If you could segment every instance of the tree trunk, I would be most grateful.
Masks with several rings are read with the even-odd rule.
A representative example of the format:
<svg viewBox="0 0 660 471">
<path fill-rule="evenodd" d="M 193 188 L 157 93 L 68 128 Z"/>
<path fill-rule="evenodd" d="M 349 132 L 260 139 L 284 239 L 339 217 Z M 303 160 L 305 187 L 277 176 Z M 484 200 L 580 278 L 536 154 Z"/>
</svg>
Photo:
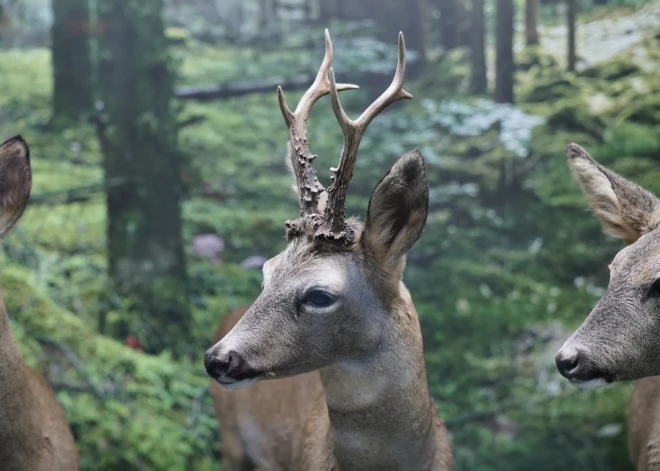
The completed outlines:
<svg viewBox="0 0 660 471">
<path fill-rule="evenodd" d="M 270 15 L 269 8 L 269 4 L 268 0 L 259 0 L 259 28 L 262 33 L 268 28 L 268 26 Z"/>
<path fill-rule="evenodd" d="M 348 17 L 343 19 L 373 19 L 378 30 L 378 39 L 388 44 L 396 44 L 398 34 L 401 30 L 404 34 L 407 49 L 417 52 L 417 60 L 408 68 L 412 76 L 423 66 L 426 52 L 425 41 L 426 0 L 409 0 L 405 2 L 398 0 L 365 0 L 361 2 L 352 2 L 347 12 Z"/>
<path fill-rule="evenodd" d="M 471 75 L 470 88 L 473 93 L 484 93 L 487 89 L 487 71 L 485 49 L 485 36 L 484 13 L 484 0 L 472 0 L 471 23 Z"/>
<path fill-rule="evenodd" d="M 329 22 L 334 19 L 344 20 L 357 19 L 356 11 L 357 5 L 351 0 L 319 0 L 319 21 L 325 26 L 329 26 Z"/>
<path fill-rule="evenodd" d="M 103 151 L 107 201 L 107 226 L 109 275 L 116 291 L 130 303 L 138 318 L 118 325 L 115 333 L 124 338 L 129 334 L 137 336 L 148 351 L 155 352 L 166 348 L 178 353 L 183 352 L 189 338 L 190 318 L 188 303 L 188 289 L 182 241 L 182 223 L 180 214 L 181 180 L 179 168 L 180 156 L 177 151 L 177 133 L 172 102 L 174 81 L 169 62 L 162 18 L 163 0 L 98 0 L 99 18 L 105 29 L 98 42 L 101 54 L 99 81 L 101 98 L 104 104 L 104 119 L 99 121 L 99 134 Z"/>
<path fill-rule="evenodd" d="M 410 10 L 410 17 L 406 24 L 402 30 L 406 36 L 407 45 L 418 52 L 419 56 L 415 67 L 423 67 L 426 61 L 426 43 L 425 39 L 426 33 L 427 0 L 414 0 L 407 5 Z"/>
<path fill-rule="evenodd" d="M 319 20 L 322 25 L 328 25 L 331 20 L 335 17 L 336 13 L 336 7 L 335 0 L 319 0 Z"/>
<path fill-rule="evenodd" d="M 457 0 L 440 0 L 439 4 L 440 16 L 440 32 L 442 47 L 446 50 L 454 49 L 460 45 L 459 36 L 459 29 L 460 23 L 458 9 Z"/>
<path fill-rule="evenodd" d="M 575 71 L 576 61 L 576 31 L 577 9 L 577 0 L 568 0 L 567 11 L 568 35 L 568 54 L 567 59 L 569 71 Z"/>
<path fill-rule="evenodd" d="M 497 0 L 496 23 L 496 80 L 494 97 L 496 102 L 501 103 L 514 103 L 514 92 L 513 88 L 515 67 L 513 52 L 514 18 L 514 7 L 513 0 Z"/>
<path fill-rule="evenodd" d="M 347 20 L 351 19 L 351 0 L 334 0 L 336 4 L 335 11 L 335 18 L 342 20 Z"/>
<path fill-rule="evenodd" d="M 540 0 L 526 0 L 526 45 L 530 46 L 539 44 L 538 29 L 537 31 L 538 1 Z"/>
<path fill-rule="evenodd" d="M 53 114 L 55 119 L 65 118 L 71 120 L 77 119 L 91 111 L 93 102 L 91 54 L 89 36 L 90 13 L 88 0 L 53 0 L 52 5 L 53 12 L 52 41 L 53 97 Z"/>
<path fill-rule="evenodd" d="M 308 24 L 312 21 L 313 17 L 313 7 L 312 0 L 304 0 L 304 16 L 305 20 Z"/>
</svg>

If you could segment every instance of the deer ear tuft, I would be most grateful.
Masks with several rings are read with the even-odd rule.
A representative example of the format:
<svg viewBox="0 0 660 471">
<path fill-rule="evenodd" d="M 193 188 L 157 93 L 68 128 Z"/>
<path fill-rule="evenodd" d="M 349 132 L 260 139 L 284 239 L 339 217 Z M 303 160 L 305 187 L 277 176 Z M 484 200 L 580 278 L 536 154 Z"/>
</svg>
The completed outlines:
<svg viewBox="0 0 660 471">
<path fill-rule="evenodd" d="M 29 151 L 28 145 L 19 135 L 6 141 L 0 145 L 0 236 L 6 234 L 21 216 L 27 204 L 31 189 L 31 173 Z"/>
</svg>

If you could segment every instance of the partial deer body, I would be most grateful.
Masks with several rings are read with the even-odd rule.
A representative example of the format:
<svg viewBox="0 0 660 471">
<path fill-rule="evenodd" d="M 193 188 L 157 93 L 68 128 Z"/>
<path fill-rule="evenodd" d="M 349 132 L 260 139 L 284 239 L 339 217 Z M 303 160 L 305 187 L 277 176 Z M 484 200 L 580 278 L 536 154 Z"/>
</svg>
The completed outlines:
<svg viewBox="0 0 660 471">
<path fill-rule="evenodd" d="M 660 376 L 642 378 L 636 386 L 631 397 L 628 409 L 628 447 L 631 461 L 638 471 L 660 471 Z"/>
<path fill-rule="evenodd" d="M 338 90 L 356 87 L 336 84 L 331 66 L 332 46 L 326 31 L 326 57 L 315 82 L 292 113 L 286 104 L 282 91 L 278 91 L 282 112 L 290 131 L 289 155 L 300 199 L 300 218 L 286 223 L 288 242 L 286 250 L 265 263 L 263 292 L 251 307 L 232 312 L 221 326 L 216 344 L 204 355 L 207 372 L 224 388 L 214 384 L 212 391 L 222 433 L 222 446 L 226 470 L 239 470 L 432 470 L 437 471 L 454 470 L 447 433 L 429 394 L 419 321 L 409 293 L 402 281 L 406 253 L 418 239 L 425 225 L 428 202 L 428 187 L 422 155 L 416 150 L 401 157 L 376 187 L 371 198 L 365 224 L 345 217 L 345 197 L 362 136 L 371 120 L 394 100 L 411 97 L 402 87 L 405 65 L 405 50 L 402 35 L 399 40 L 399 61 L 394 81 L 387 91 L 356 121 L 349 120 L 338 101 Z M 313 103 L 326 93 L 330 93 L 335 114 L 344 132 L 344 147 L 332 186 L 326 191 L 318 180 L 306 136 L 306 119 Z"/>
<path fill-rule="evenodd" d="M 5 471 L 74 471 L 78 469 L 78 457 L 75 443 L 62 408 L 45 380 L 24 363 L 17 343 L 13 335 L 4 304 L 0 298 L 0 470 Z M 22 139 L 14 138 L 0 145 L 0 235 L 4 235 L 20 217 L 29 199 L 31 180 L 28 147 Z"/>
<path fill-rule="evenodd" d="M 616 381 L 640 379 L 628 408 L 630 454 L 633 462 L 639 471 L 660 470 L 660 378 L 652 377 L 660 374 L 660 228 L 660 201 L 654 195 L 599 164 L 581 147 L 571 143 L 567 149 L 569 163 L 591 204 L 592 209 L 601 221 L 605 230 L 630 244 L 616 255 L 610 266 L 610 282 L 604 294 L 582 325 L 566 342 L 557 354 L 556 361 L 559 372 L 575 385 L 585 389 L 593 389 Z"/>
</svg>

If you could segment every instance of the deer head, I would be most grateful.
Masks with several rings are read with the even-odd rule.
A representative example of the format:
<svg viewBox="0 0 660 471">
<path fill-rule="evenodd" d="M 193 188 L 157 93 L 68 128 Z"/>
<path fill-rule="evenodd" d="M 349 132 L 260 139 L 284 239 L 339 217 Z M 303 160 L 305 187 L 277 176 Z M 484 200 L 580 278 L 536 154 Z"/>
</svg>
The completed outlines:
<svg viewBox="0 0 660 471">
<path fill-rule="evenodd" d="M 559 372 L 580 388 L 593 389 L 615 381 L 635 379 L 660 374 L 660 230 L 660 201 L 652 194 L 599 164 L 582 147 L 572 144 L 567 147 L 568 161 L 595 213 L 606 231 L 630 244 L 616 255 L 610 266 L 610 282 L 604 294 L 580 328 L 568 339 L 555 357 Z"/>
<path fill-rule="evenodd" d="M 404 155 L 398 160 L 373 191 L 364 225 L 345 216 L 345 199 L 361 139 L 369 124 L 381 111 L 396 100 L 412 97 L 402 88 L 405 69 L 405 48 L 403 36 L 399 35 L 399 58 L 394 80 L 388 89 L 356 120 L 349 119 L 339 102 L 338 91 L 357 87 L 350 85 L 337 85 L 331 68 L 332 44 L 326 30 L 326 55 L 315 81 L 292 113 L 287 105 L 282 90 L 278 89 L 280 107 L 290 133 L 289 154 L 300 201 L 300 217 L 286 223 L 287 248 L 265 264 L 263 290 L 251 308 L 222 340 L 206 352 L 205 363 L 208 374 L 224 385 L 233 388 L 243 387 L 261 379 L 290 376 L 323 368 L 339 362 L 348 362 L 375 351 L 390 332 L 387 326 L 406 315 L 405 307 L 411 305 L 409 295 L 401 281 L 407 252 L 420 236 L 426 221 L 428 198 L 428 187 L 422 155 L 416 151 Z M 326 191 L 318 180 L 306 135 L 306 119 L 313 104 L 328 92 L 331 96 L 332 106 L 344 136 L 343 150 L 330 187 Z"/>
<path fill-rule="evenodd" d="M 27 204 L 30 195 L 31 185 L 31 172 L 28 146 L 21 137 L 17 136 L 6 141 L 0 146 L 0 237 L 4 236 L 20 218 Z"/>
</svg>

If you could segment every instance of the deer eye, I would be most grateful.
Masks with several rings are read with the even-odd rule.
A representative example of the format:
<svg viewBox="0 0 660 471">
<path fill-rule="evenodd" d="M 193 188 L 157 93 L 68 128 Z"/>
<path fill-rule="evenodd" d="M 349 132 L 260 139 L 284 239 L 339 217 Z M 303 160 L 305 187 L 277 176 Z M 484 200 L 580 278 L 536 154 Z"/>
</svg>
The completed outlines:
<svg viewBox="0 0 660 471">
<path fill-rule="evenodd" d="M 656 298 L 660 298 L 660 279 L 656 280 L 656 282 L 655 280 L 651 286 L 649 295 L 652 297 Z"/>
<path fill-rule="evenodd" d="M 311 290 L 305 297 L 303 302 L 314 307 L 327 307 L 335 303 L 335 297 L 328 293 L 324 291 L 320 290 Z"/>
</svg>

